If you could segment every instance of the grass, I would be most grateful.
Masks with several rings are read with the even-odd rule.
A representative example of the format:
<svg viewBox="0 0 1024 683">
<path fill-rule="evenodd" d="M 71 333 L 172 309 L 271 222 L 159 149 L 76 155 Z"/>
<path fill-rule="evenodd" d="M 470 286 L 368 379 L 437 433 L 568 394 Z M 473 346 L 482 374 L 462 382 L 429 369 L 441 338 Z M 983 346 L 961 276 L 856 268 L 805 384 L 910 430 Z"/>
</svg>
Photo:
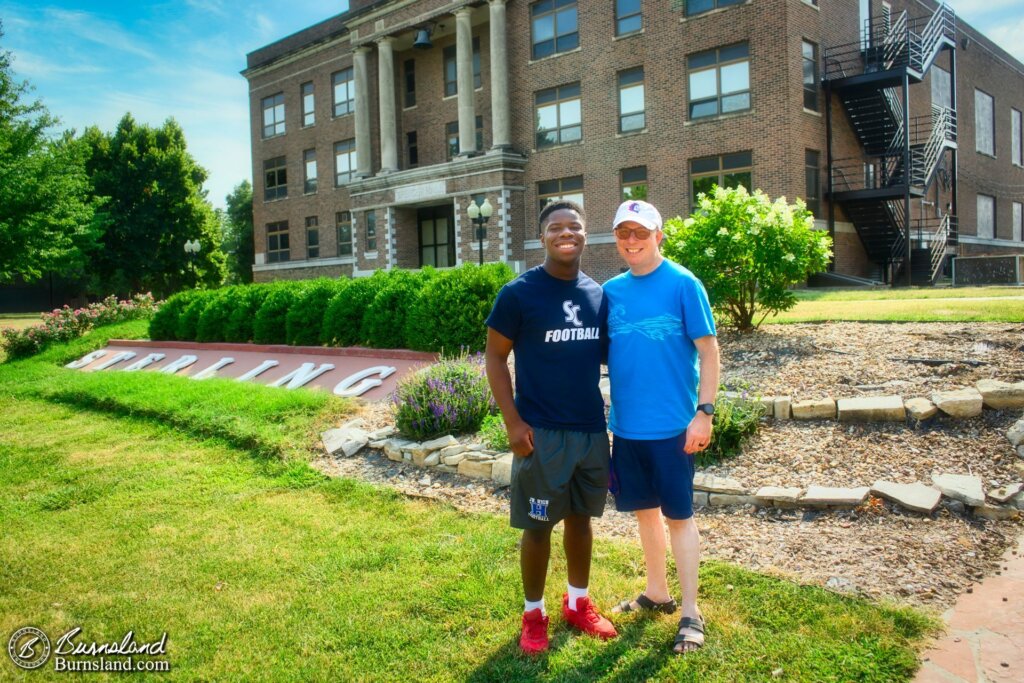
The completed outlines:
<svg viewBox="0 0 1024 683">
<path fill-rule="evenodd" d="M 1024 322 L 1024 289 L 1005 287 L 984 288 L 983 287 L 948 289 L 925 288 L 868 290 L 800 290 L 796 292 L 798 303 L 792 310 L 768 317 L 765 323 L 785 323 L 830 321 L 935 322 Z"/>
<path fill-rule="evenodd" d="M 303 394 L 238 384 L 257 399 L 219 398 L 228 385 L 140 374 L 128 383 L 55 367 L 111 336 L 125 336 L 134 328 L 117 325 L 31 359 L 0 366 L 0 580 L 0 634 L 30 623 L 54 636 L 79 625 L 90 640 L 119 640 L 130 628 L 144 641 L 168 632 L 171 670 L 151 677 L 160 680 L 269 680 L 580 681 L 691 680 L 714 681 L 908 681 L 917 666 L 916 648 L 938 622 L 910 608 L 877 605 L 709 561 L 701 567 L 701 603 L 708 622 L 708 645 L 695 655 L 676 659 L 667 649 L 675 626 L 671 617 L 632 616 L 619 621 L 621 638 L 605 643 L 570 634 L 557 614 L 565 573 L 562 551 L 555 549 L 546 599 L 552 608 L 554 649 L 535 660 L 518 656 L 515 642 L 521 605 L 516 532 L 495 516 L 461 513 L 445 505 L 403 498 L 394 492 L 347 480 L 327 480 L 306 464 L 283 430 L 309 434 L 326 413 L 343 414 L 347 404 L 308 405 Z M 636 593 L 642 585 L 642 556 L 636 543 L 598 542 L 595 546 L 592 588 L 599 605 Z M 274 410 L 291 412 L 291 420 L 265 432 L 254 423 L 272 419 Z M 0 677 L 30 678 L 3 658 Z M 252 437 L 265 447 L 243 446 Z"/>
<path fill-rule="evenodd" d="M 13 314 L 9 313 L 0 313 L 0 329 L 7 328 L 22 329 L 26 327 L 41 323 L 40 313 L 33 313 L 29 314 L 17 313 Z"/>
</svg>

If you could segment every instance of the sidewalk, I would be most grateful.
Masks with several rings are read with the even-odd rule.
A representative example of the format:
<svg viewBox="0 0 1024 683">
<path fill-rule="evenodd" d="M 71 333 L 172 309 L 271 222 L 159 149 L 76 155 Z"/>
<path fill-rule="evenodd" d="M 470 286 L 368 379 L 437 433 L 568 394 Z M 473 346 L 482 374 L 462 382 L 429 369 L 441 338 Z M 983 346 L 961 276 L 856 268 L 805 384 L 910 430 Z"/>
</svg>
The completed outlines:
<svg viewBox="0 0 1024 683">
<path fill-rule="evenodd" d="M 946 614 L 947 628 L 941 639 L 923 655 L 923 663 L 913 683 L 955 683 L 1024 682 L 1024 536 L 1020 536 L 1015 547 L 1008 549 L 1001 560 L 999 573 L 988 577 L 974 587 L 972 593 L 962 593 L 951 612 Z"/>
</svg>

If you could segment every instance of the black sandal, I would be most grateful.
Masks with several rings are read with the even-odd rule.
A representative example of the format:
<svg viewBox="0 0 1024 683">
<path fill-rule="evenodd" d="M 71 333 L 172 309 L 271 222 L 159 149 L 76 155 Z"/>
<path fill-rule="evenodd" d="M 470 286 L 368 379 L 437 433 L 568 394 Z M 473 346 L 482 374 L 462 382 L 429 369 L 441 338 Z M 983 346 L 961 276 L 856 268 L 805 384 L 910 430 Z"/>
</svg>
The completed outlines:
<svg viewBox="0 0 1024 683">
<path fill-rule="evenodd" d="M 647 611 L 658 612 L 666 614 L 673 614 L 678 608 L 677 602 L 672 598 L 665 602 L 657 603 L 650 599 L 642 592 L 638 597 L 631 601 L 627 600 L 620 602 L 617 606 L 619 613 L 628 613 L 638 611 Z M 632 603 L 636 602 L 639 608 L 633 608 Z"/>
<path fill-rule="evenodd" d="M 685 654 L 704 647 L 704 622 L 702 618 L 693 618 L 684 616 L 680 620 L 677 629 L 677 634 L 674 640 L 673 647 L 673 652 L 678 655 Z M 676 650 L 676 647 L 687 642 L 697 646 L 689 650 L 685 649 L 680 650 Z M 690 629 L 699 633 L 701 637 L 699 639 L 694 633 L 682 633 L 682 629 Z"/>
</svg>

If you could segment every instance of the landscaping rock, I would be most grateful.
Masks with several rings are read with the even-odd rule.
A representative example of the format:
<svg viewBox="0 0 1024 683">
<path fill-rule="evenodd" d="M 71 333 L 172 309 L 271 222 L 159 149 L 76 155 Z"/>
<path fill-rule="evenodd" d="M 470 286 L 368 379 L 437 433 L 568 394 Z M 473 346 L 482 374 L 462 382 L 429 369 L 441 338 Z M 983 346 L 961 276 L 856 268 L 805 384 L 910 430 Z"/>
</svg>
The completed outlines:
<svg viewBox="0 0 1024 683">
<path fill-rule="evenodd" d="M 459 443 L 457 439 L 451 435 L 447 435 L 429 441 L 423 442 L 421 447 L 429 451 L 439 450 L 450 446 L 459 445 Z"/>
<path fill-rule="evenodd" d="M 712 493 L 739 495 L 744 495 L 748 492 L 738 481 L 728 478 L 720 477 L 702 472 L 698 472 L 694 474 L 693 489 L 705 491 Z"/>
<path fill-rule="evenodd" d="M 423 459 L 422 466 L 427 467 L 434 467 L 440 464 L 440 456 L 437 451 L 430 453 L 427 457 Z"/>
<path fill-rule="evenodd" d="M 471 444 L 466 446 L 466 451 L 477 452 L 481 452 L 486 450 L 486 446 L 483 444 Z"/>
<path fill-rule="evenodd" d="M 605 403 L 610 403 L 611 396 L 610 387 L 610 379 L 606 377 L 599 380 L 599 387 L 601 394 L 605 401 Z"/>
<path fill-rule="evenodd" d="M 366 421 L 362 417 L 349 420 L 339 426 L 340 429 L 353 428 L 365 429 L 366 425 Z"/>
<path fill-rule="evenodd" d="M 811 485 L 799 502 L 806 505 L 834 507 L 838 506 L 847 507 L 854 507 L 863 503 L 869 493 L 869 487 L 846 488 Z"/>
<path fill-rule="evenodd" d="M 322 442 L 328 454 L 335 455 L 340 452 L 346 457 L 350 457 L 366 446 L 369 441 L 368 433 L 363 429 L 356 427 L 343 427 L 335 429 L 327 430 L 321 434 Z"/>
<path fill-rule="evenodd" d="M 777 396 L 762 396 L 759 400 L 765 411 L 765 415 L 770 417 L 774 415 L 774 407 Z"/>
<path fill-rule="evenodd" d="M 1019 511 L 1013 507 L 1008 507 L 985 504 L 972 509 L 975 516 L 995 521 L 1014 519 L 1020 515 Z"/>
<path fill-rule="evenodd" d="M 791 406 L 792 400 L 790 396 L 781 396 L 775 398 L 773 409 L 774 418 L 781 420 L 787 420 L 791 418 Z"/>
<path fill-rule="evenodd" d="M 693 496 L 693 504 L 694 508 L 700 508 L 707 507 L 709 503 L 709 494 L 706 492 L 698 491 L 694 491 Z"/>
<path fill-rule="evenodd" d="M 481 451 L 467 451 L 462 454 L 467 460 L 483 462 L 486 461 L 492 461 L 496 458 L 494 454 Z"/>
<path fill-rule="evenodd" d="M 454 453 L 456 454 L 445 456 L 441 456 L 441 460 L 443 464 L 451 466 L 456 466 L 463 461 L 466 457 L 464 453 Z"/>
<path fill-rule="evenodd" d="M 511 484 L 511 475 L 514 456 L 511 452 L 501 456 L 494 461 L 492 466 L 491 477 L 497 484 L 505 486 Z"/>
<path fill-rule="evenodd" d="M 793 418 L 799 420 L 824 419 L 834 419 L 836 416 L 836 403 L 834 399 L 829 398 L 825 399 L 796 401 L 791 406 Z"/>
<path fill-rule="evenodd" d="M 708 502 L 712 506 L 756 505 L 759 503 L 755 497 L 747 495 L 738 495 L 715 493 L 710 493 Z"/>
<path fill-rule="evenodd" d="M 381 440 L 376 440 L 368 442 L 368 446 L 373 449 L 382 450 L 387 439 L 379 439 Z"/>
<path fill-rule="evenodd" d="M 1024 510 L 1024 491 L 1015 496 L 1010 502 L 1012 506 L 1019 510 Z"/>
<path fill-rule="evenodd" d="M 376 430 L 369 433 L 369 439 L 372 441 L 384 440 L 396 434 L 398 430 L 395 426 L 391 425 Z"/>
<path fill-rule="evenodd" d="M 977 477 L 968 475 L 944 474 L 934 473 L 932 477 L 932 484 L 948 497 L 962 502 L 970 506 L 979 506 L 984 504 L 985 496 L 981 479 Z"/>
<path fill-rule="evenodd" d="M 985 405 L 993 409 L 1017 409 L 1024 408 L 1024 382 L 1010 383 L 993 379 L 981 379 L 976 384 L 977 390 L 982 396 Z"/>
<path fill-rule="evenodd" d="M 941 500 L 941 492 L 935 488 L 918 482 L 911 484 L 902 484 L 881 480 L 877 480 L 871 488 L 870 493 L 894 502 L 909 510 L 930 514 L 937 508 Z"/>
<path fill-rule="evenodd" d="M 802 489 L 798 487 L 789 487 L 765 486 L 760 488 L 755 492 L 754 497 L 763 504 L 773 505 L 777 507 L 782 507 L 791 508 L 797 505 Z"/>
<path fill-rule="evenodd" d="M 440 456 L 442 460 L 447 457 L 465 452 L 468 448 L 462 444 L 451 445 L 440 450 Z"/>
<path fill-rule="evenodd" d="M 1024 443 L 1024 418 L 1015 422 L 1007 432 L 1006 435 L 1012 446 L 1017 447 Z"/>
<path fill-rule="evenodd" d="M 472 478 L 483 479 L 491 479 L 492 473 L 493 461 L 489 460 L 485 461 L 477 461 L 466 459 L 459 463 L 457 470 L 459 475 Z"/>
<path fill-rule="evenodd" d="M 837 401 L 838 417 L 839 421 L 844 422 L 905 421 L 906 412 L 901 396 L 889 395 L 891 396 L 871 396 L 840 399 Z"/>
<path fill-rule="evenodd" d="M 905 407 L 911 418 L 920 421 L 929 419 L 933 417 L 938 413 L 938 409 L 932 401 L 923 397 L 915 397 L 905 401 Z"/>
<path fill-rule="evenodd" d="M 398 462 L 403 461 L 403 449 L 415 444 L 415 442 L 403 439 L 388 439 L 385 443 L 383 447 L 386 457 L 390 460 Z"/>
<path fill-rule="evenodd" d="M 989 491 L 987 497 L 1001 504 L 1008 503 L 1024 489 L 1024 484 L 1020 483 L 1014 483 Z"/>
<path fill-rule="evenodd" d="M 439 464 L 436 469 L 438 471 L 444 472 L 452 474 L 456 474 L 458 470 L 457 471 L 457 467 L 447 465 L 443 464 Z"/>
<path fill-rule="evenodd" d="M 975 417 L 981 414 L 983 407 L 982 395 L 974 387 L 956 390 L 933 393 L 931 399 L 941 411 L 955 418 L 966 418 Z"/>
</svg>

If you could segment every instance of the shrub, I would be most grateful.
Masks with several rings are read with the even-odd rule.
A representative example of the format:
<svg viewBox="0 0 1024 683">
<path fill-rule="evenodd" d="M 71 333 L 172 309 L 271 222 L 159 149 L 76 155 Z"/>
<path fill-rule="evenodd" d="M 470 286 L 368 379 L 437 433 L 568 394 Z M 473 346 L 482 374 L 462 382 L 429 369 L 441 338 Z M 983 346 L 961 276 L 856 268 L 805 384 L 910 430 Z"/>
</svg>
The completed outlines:
<svg viewBox="0 0 1024 683">
<path fill-rule="evenodd" d="M 402 270 L 392 270 L 383 286 L 378 290 L 363 317 L 362 337 L 374 348 L 397 349 L 406 348 L 408 344 L 405 335 L 405 325 L 409 310 L 418 294 L 427 281 L 438 273 L 427 265 L 421 273 Z"/>
<path fill-rule="evenodd" d="M 290 308 L 286 317 L 286 338 L 288 344 L 295 345 L 314 346 L 320 344 L 321 335 L 327 306 L 332 297 L 340 291 L 344 286 L 339 284 L 340 280 L 332 280 L 324 278 L 312 282 Z"/>
<path fill-rule="evenodd" d="M 712 195 L 698 194 L 699 210 L 685 220 L 673 219 L 666 222 L 662 251 L 666 256 L 690 269 L 704 284 L 713 307 L 725 313 L 740 331 L 751 331 L 757 328 L 767 315 L 792 308 L 796 302 L 795 295 L 788 288 L 827 266 L 831 253 L 831 242 L 828 233 L 813 230 L 813 219 L 801 199 L 791 206 L 783 196 L 773 202 L 760 189 L 750 195 L 745 188 L 725 189 L 716 186 Z"/>
<path fill-rule="evenodd" d="M 183 341 L 195 341 L 197 336 L 197 330 L 200 317 L 214 298 L 214 293 L 207 291 L 198 291 L 196 294 L 184 308 L 178 318 L 175 334 L 176 339 Z"/>
<path fill-rule="evenodd" d="M 752 396 L 745 390 L 738 394 L 734 392 L 720 392 L 715 403 L 715 413 L 713 420 L 712 438 L 707 449 L 697 454 L 696 465 L 701 466 L 709 465 L 739 454 L 745 441 L 757 432 L 761 419 L 767 410 L 757 397 Z"/>
<path fill-rule="evenodd" d="M 463 350 L 478 351 L 484 348 L 486 340 L 486 321 L 498 291 L 515 275 L 506 264 L 488 264 L 483 266 L 466 265 L 442 273 L 428 281 L 420 291 L 408 313 L 405 330 L 405 337 L 409 347 L 416 350 L 454 352 Z"/>
<path fill-rule="evenodd" d="M 365 345 L 366 341 L 362 334 L 363 318 L 378 289 L 387 276 L 382 270 L 370 277 L 349 280 L 329 301 L 323 322 L 323 326 L 320 339 L 324 345 L 341 347 Z"/>
<path fill-rule="evenodd" d="M 480 434 L 482 440 L 491 450 L 506 451 L 511 449 L 506 428 L 500 414 L 489 414 L 484 417 L 481 425 Z"/>
<path fill-rule="evenodd" d="M 289 310 L 301 296 L 304 288 L 303 283 L 287 283 L 286 286 L 275 287 L 267 296 L 258 310 L 253 325 L 253 341 L 258 344 L 285 344 L 287 340 L 287 315 Z"/>
<path fill-rule="evenodd" d="M 149 336 L 151 340 L 170 341 L 177 340 L 176 331 L 178 324 L 178 320 L 183 311 L 200 292 L 196 290 L 185 290 L 169 297 L 152 317 L 149 328 Z"/>
<path fill-rule="evenodd" d="M 257 284 L 238 287 L 231 303 L 232 309 L 226 322 L 225 329 L 223 335 L 224 341 L 236 343 L 247 343 L 253 341 L 254 335 L 254 323 L 257 313 L 271 291 L 280 285 L 272 284 Z"/>
<path fill-rule="evenodd" d="M 491 413 L 495 406 L 487 381 L 481 356 L 463 357 L 445 360 L 409 375 L 401 380 L 392 396 L 393 409 L 397 428 L 402 435 L 419 441 L 447 434 L 476 433 L 485 416 Z"/>
<path fill-rule="evenodd" d="M 225 336 L 228 321 L 237 303 L 241 287 L 233 286 L 214 291 L 212 298 L 200 315 L 197 325 L 195 340 L 199 342 L 213 342 L 226 341 Z"/>
</svg>

